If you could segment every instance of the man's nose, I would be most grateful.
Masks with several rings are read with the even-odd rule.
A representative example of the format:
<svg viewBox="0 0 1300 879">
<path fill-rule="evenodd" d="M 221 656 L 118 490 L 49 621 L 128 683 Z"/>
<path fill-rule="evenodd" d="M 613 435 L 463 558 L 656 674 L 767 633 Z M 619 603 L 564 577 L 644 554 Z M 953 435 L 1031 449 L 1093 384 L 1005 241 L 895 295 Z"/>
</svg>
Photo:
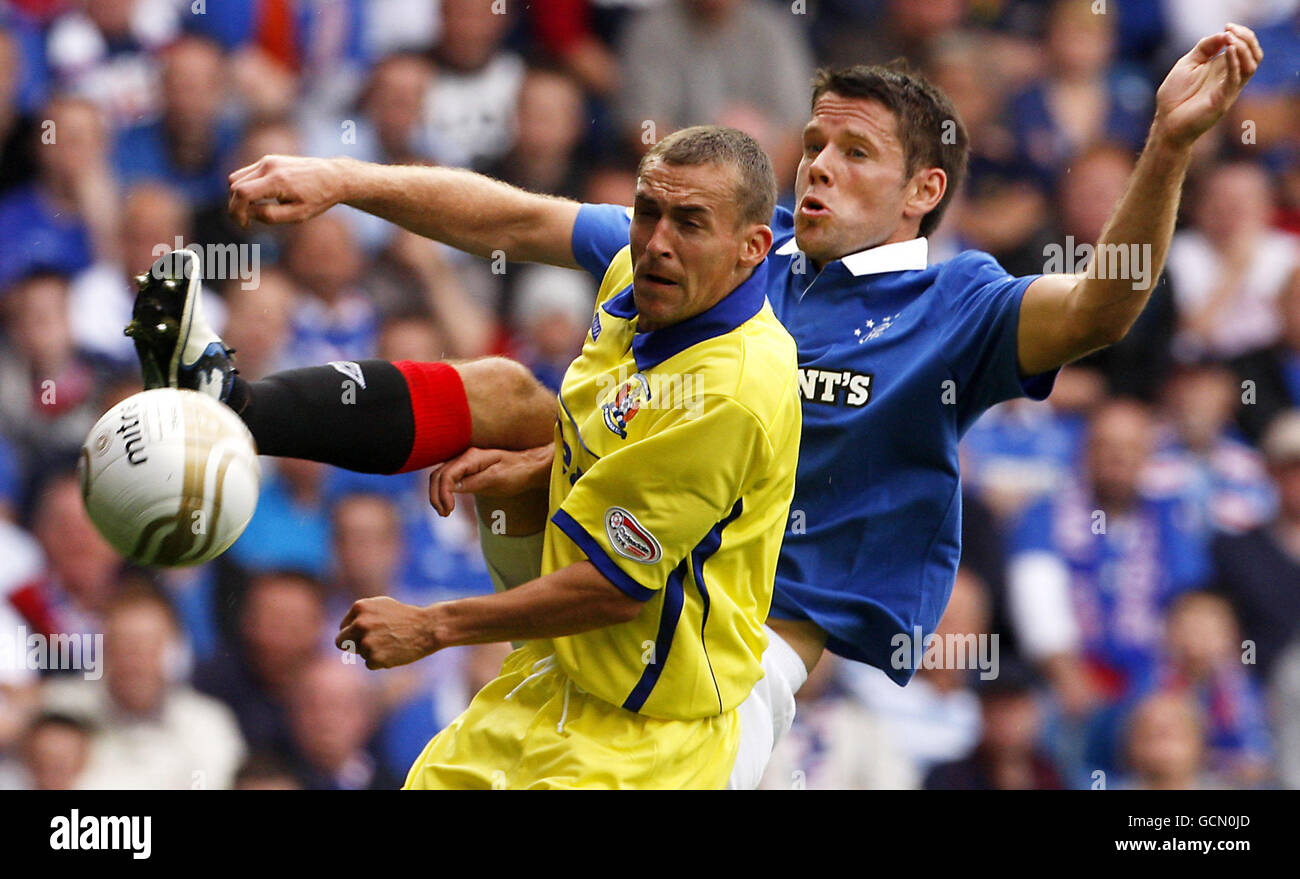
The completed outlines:
<svg viewBox="0 0 1300 879">
<path fill-rule="evenodd" d="M 833 182 L 832 167 L 833 161 L 830 156 L 831 150 L 828 146 L 822 149 L 808 165 L 808 179 L 810 184 L 816 184 L 827 186 Z"/>
<path fill-rule="evenodd" d="M 652 233 L 646 244 L 646 251 L 657 256 L 666 256 L 671 255 L 671 248 L 669 244 L 670 232 L 668 218 L 661 218 L 656 224 Z"/>
</svg>

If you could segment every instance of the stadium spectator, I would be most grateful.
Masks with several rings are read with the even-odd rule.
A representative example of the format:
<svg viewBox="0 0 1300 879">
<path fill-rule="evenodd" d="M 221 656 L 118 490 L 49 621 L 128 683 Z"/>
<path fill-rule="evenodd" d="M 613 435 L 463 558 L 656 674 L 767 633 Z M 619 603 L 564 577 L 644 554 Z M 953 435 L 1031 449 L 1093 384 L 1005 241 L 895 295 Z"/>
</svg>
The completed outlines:
<svg viewBox="0 0 1300 879">
<path fill-rule="evenodd" d="M 1051 186 L 1073 157 L 1102 140 L 1116 142 L 1134 150 L 1140 149 L 1148 129 L 1153 89 L 1140 74 L 1111 65 L 1115 47 L 1114 16 L 1097 14 L 1089 0 L 1057 0 L 1051 6 L 1045 38 L 1045 76 L 1009 102 L 1012 128 L 1023 160 L 1044 187 Z"/>
<path fill-rule="evenodd" d="M 77 0 L 63 5 L 70 8 L 52 22 L 47 33 L 46 53 L 55 89 L 90 99 L 103 111 L 115 129 L 157 116 L 161 103 L 157 53 L 178 34 L 177 4 L 171 0 Z"/>
<path fill-rule="evenodd" d="M 112 258 L 116 240 L 118 217 L 117 185 L 109 166 L 106 148 L 107 130 L 96 106 L 84 100 L 57 97 L 41 111 L 40 141 L 35 150 L 39 172 L 35 181 L 9 190 L 0 200 L 0 239 L 6 243 L 0 250 L 0 290 L 34 269 L 73 273 L 88 267 L 96 259 Z"/>
<path fill-rule="evenodd" d="M 371 494 L 351 494 L 338 499 L 332 506 L 332 575 L 334 594 L 326 616 L 341 618 L 356 599 L 381 595 L 393 595 L 399 592 L 398 575 L 404 551 L 399 510 L 389 498 Z"/>
<path fill-rule="evenodd" d="M 281 570 L 252 576 L 239 600 L 237 641 L 217 656 L 196 668 L 193 678 L 195 688 L 226 703 L 235 713 L 245 742 L 251 751 L 272 751 L 284 757 L 291 752 L 287 708 L 291 693 L 300 674 L 321 651 L 326 635 L 322 586 L 309 576 Z"/>
<path fill-rule="evenodd" d="M 1277 301 L 1300 260 L 1296 237 L 1269 227 L 1274 205 L 1272 185 L 1266 170 L 1250 162 L 1216 164 L 1205 171 L 1194 193 L 1191 226 L 1175 233 L 1169 250 L 1167 271 L 1175 294 L 1179 328 L 1175 352 L 1182 357 L 1208 356 L 1230 358 L 1273 343 L 1278 339 Z"/>
<path fill-rule="evenodd" d="M 1277 488 L 1279 502 L 1277 514 L 1271 521 L 1241 535 L 1223 535 L 1212 546 L 1216 587 L 1232 601 L 1241 624 L 1243 636 L 1254 644 L 1256 667 L 1262 680 L 1267 681 L 1282 651 L 1300 632 L 1300 410 L 1292 410 L 1277 418 L 1261 443 L 1270 474 Z"/>
<path fill-rule="evenodd" d="M 578 198 L 583 176 L 575 154 L 582 140 L 586 121 L 583 94 L 578 84 L 566 74 L 551 69 L 534 67 L 528 69 L 520 86 L 516 112 L 516 134 L 511 150 L 486 169 L 487 174 L 525 189 L 572 198 Z"/>
<path fill-rule="evenodd" d="M 45 709 L 78 717 L 94 728 L 88 761 L 78 785 L 92 789 L 152 789 L 229 788 L 245 749 L 234 715 L 225 705 L 177 681 L 179 627 L 171 607 L 159 592 L 139 586 L 125 587 L 108 606 L 104 622 L 103 681 L 80 675 L 65 675 L 44 685 Z"/>
<path fill-rule="evenodd" d="M 908 756 L 892 739 L 887 723 L 867 709 L 846 688 L 840 679 L 843 661 L 828 652 L 818 664 L 796 696 L 797 709 L 793 726 L 777 744 L 760 785 L 760 789 L 862 790 L 875 789 L 910 790 L 918 787 L 917 773 Z"/>
<path fill-rule="evenodd" d="M 1231 419 L 1238 402 L 1238 389 L 1231 370 L 1222 364 L 1205 362 L 1177 367 L 1167 387 L 1164 414 L 1165 423 L 1151 461 L 1143 475 L 1143 488 L 1150 497 L 1184 498 L 1196 518 L 1191 526 L 1201 531 L 1208 542 L 1218 530 L 1236 534 L 1253 528 L 1270 518 L 1276 501 L 1260 452 L 1236 438 Z"/>
<path fill-rule="evenodd" d="M 530 265 L 521 268 L 515 280 L 515 288 L 518 299 L 513 324 L 517 329 L 520 341 L 517 354 L 519 361 L 529 366 L 542 383 L 558 392 L 564 371 L 580 350 L 591 321 L 595 300 L 595 288 L 588 277 L 551 266 Z"/>
<path fill-rule="evenodd" d="M 1012 536 L 1009 596 L 1019 644 L 1030 661 L 1041 665 L 1069 714 L 1081 717 L 1103 699 L 1122 699 L 1134 681 L 1148 674 L 1162 639 L 1163 611 L 1178 593 L 1201 584 L 1208 573 L 1204 545 L 1185 521 L 1180 500 L 1152 500 L 1139 494 L 1140 476 L 1150 459 L 1154 427 L 1150 413 L 1138 403 L 1119 400 L 1104 404 L 1089 424 L 1083 477 L 1025 511 Z"/>
<path fill-rule="evenodd" d="M 131 364 L 135 353 L 131 341 L 121 330 L 131 319 L 132 306 L 137 288 L 133 279 L 150 268 L 164 247 L 169 251 L 189 242 L 190 217 L 188 205 L 179 191 L 161 182 L 143 182 L 130 187 L 124 195 L 121 212 L 120 243 L 113 260 L 99 260 L 73 279 L 70 291 L 70 305 L 73 334 L 78 345 L 87 351 L 116 363 Z M 212 318 L 220 323 L 219 303 Z"/>
<path fill-rule="evenodd" d="M 373 355 L 379 317 L 374 304 L 361 285 L 365 263 L 352 230 L 340 214 L 329 213 L 292 229 L 284 257 L 284 265 L 293 278 L 300 292 L 295 305 L 290 360 L 294 366 L 367 358 Z"/>
<path fill-rule="evenodd" d="M 408 550 L 401 579 L 407 590 L 407 601 L 423 605 L 438 601 L 492 593 L 493 589 L 479 545 L 475 518 L 471 512 L 473 504 L 458 504 L 458 512 L 443 519 L 429 504 L 426 481 L 421 478 L 420 491 L 402 496 L 401 505 L 405 544 Z"/>
<path fill-rule="evenodd" d="M 953 253 L 968 246 L 983 249 L 994 255 L 1011 273 L 1028 274 L 1043 272 L 1042 238 L 1049 230 L 1050 205 L 1045 190 L 1034 182 L 1019 155 L 1004 113 L 1005 85 L 996 71 L 989 68 L 989 54 L 994 50 L 991 35 L 977 32 L 954 32 L 936 40 L 928 59 L 927 76 L 948 94 L 969 134 L 971 146 L 965 187 L 954 200 L 951 216 L 939 229 L 940 237 L 946 234 L 955 237 Z"/>
<path fill-rule="evenodd" d="M 670 0 L 630 22 L 620 51 L 626 74 L 617 108 L 623 135 L 644 149 L 675 129 L 695 124 L 712 123 L 738 128 L 753 136 L 770 155 L 781 192 L 791 189 L 800 149 L 799 134 L 807 117 L 808 102 L 807 87 L 814 66 L 798 18 L 766 4 L 728 0 Z"/>
<path fill-rule="evenodd" d="M 295 751 L 296 773 L 307 789 L 338 790 L 393 789 L 400 786 L 400 780 L 389 773 L 366 748 L 378 722 L 379 704 L 360 664 L 348 665 L 332 657 L 322 656 L 307 664 L 295 678 L 289 694 L 289 716 Z"/>
<path fill-rule="evenodd" d="M 1240 386 L 1242 404 L 1237 411 L 1238 423 L 1252 442 L 1258 442 L 1268 425 L 1283 411 L 1289 408 L 1300 408 L 1300 264 L 1289 277 L 1277 302 L 1280 321 L 1281 337 L 1277 344 L 1247 353 L 1234 361 Z"/>
<path fill-rule="evenodd" d="M 101 413 L 99 394 L 104 377 L 102 367 L 77 348 L 70 323 L 68 280 L 50 272 L 30 275 L 11 288 L 3 303 L 5 334 L 0 350 L 0 418 L 5 432 L 17 444 L 33 480 L 39 480 L 45 473 L 73 463 L 87 434 Z"/>
<path fill-rule="evenodd" d="M 251 571 L 265 571 L 280 568 L 294 568 L 319 577 L 325 575 L 328 563 L 329 516 L 324 506 L 326 466 L 314 461 L 277 459 L 273 462 L 263 458 L 263 476 L 256 511 L 242 534 L 228 550 L 231 560 Z M 347 377 L 340 373 L 339 396 L 348 393 L 343 384 Z"/>
<path fill-rule="evenodd" d="M 292 281 L 286 272 L 276 267 L 263 267 L 260 272 L 259 284 L 246 286 L 242 279 L 232 279 L 223 286 L 226 309 L 224 336 L 237 353 L 240 373 L 253 380 L 286 368 L 295 293 Z"/>
<path fill-rule="evenodd" d="M 1128 773 L 1118 786 L 1124 788 L 1154 790 L 1220 789 L 1224 784 L 1209 773 L 1206 767 L 1205 742 L 1202 717 L 1191 695 L 1160 691 L 1142 700 L 1129 716 L 1125 739 Z"/>
<path fill-rule="evenodd" d="M 32 522 L 32 532 L 40 544 L 49 566 L 49 595 L 57 630 L 64 633 L 101 633 L 103 616 L 116 591 L 123 560 L 96 530 L 84 508 L 79 480 L 71 473 L 52 477 L 45 483 L 36 499 Z"/>
<path fill-rule="evenodd" d="M 1199 591 L 1181 595 L 1169 612 L 1165 647 L 1160 661 L 1145 689 L 1187 693 L 1195 699 L 1204 717 L 1208 767 L 1219 777 L 1238 786 L 1256 786 L 1268 778 L 1273 746 L 1266 725 L 1266 708 L 1260 687 L 1246 669 L 1239 630 L 1230 605 L 1221 596 Z"/>
<path fill-rule="evenodd" d="M 229 159 L 239 140 L 238 126 L 224 116 L 229 68 L 219 46 L 209 41 L 189 36 L 168 47 L 163 55 L 162 84 L 162 113 L 158 119 L 129 126 L 118 133 L 114 148 L 114 166 L 121 182 L 128 185 L 146 179 L 161 180 L 179 189 L 195 208 L 225 202 Z"/>
<path fill-rule="evenodd" d="M 89 760 L 94 729 L 83 720 L 74 716 L 44 711 L 34 719 L 24 735 L 21 750 L 22 773 L 18 785 L 21 789 L 40 790 L 71 790 L 79 788 Z"/>
<path fill-rule="evenodd" d="M 333 0 L 324 3 L 299 0 L 222 0 L 206 5 L 200 14 L 191 7 L 183 22 L 186 30 L 214 41 L 234 58 L 236 70 L 240 72 L 240 89 L 255 106 L 263 99 L 256 92 L 270 88 L 280 101 L 291 101 L 307 116 L 334 118 L 355 97 L 365 62 L 365 13 L 363 0 Z"/>
<path fill-rule="evenodd" d="M 924 785 L 928 790 L 1009 790 L 1013 789 L 1046 790 L 1060 789 L 1065 786 L 1060 772 L 1042 746 L 1041 737 L 1044 725 L 1043 710 L 1031 676 L 1013 666 L 1002 665 L 997 678 L 980 684 L 977 689 L 981 705 L 982 732 L 980 740 L 974 751 L 964 759 L 935 766 L 927 774 Z"/>
<path fill-rule="evenodd" d="M 432 137 L 466 157 L 472 167 L 485 167 L 509 151 L 513 139 L 515 110 L 524 74 L 524 61 L 505 47 L 506 31 L 510 24 L 509 16 L 495 14 L 492 0 L 441 0 L 441 31 L 432 55 L 438 66 L 438 74 L 427 98 L 426 119 Z"/>
<path fill-rule="evenodd" d="M 1067 482 L 1079 459 L 1083 418 L 1059 411 L 1050 398 L 1041 405 L 1024 400 L 1010 400 L 992 408 L 968 431 L 961 444 L 963 482 L 994 514 L 1002 525 L 1013 522 L 1026 507 L 1050 495 Z"/>
<path fill-rule="evenodd" d="M 450 356 L 468 358 L 489 354 L 498 344 L 500 331 L 487 306 L 475 292 L 473 272 L 484 268 L 479 262 L 404 229 L 400 229 L 393 235 L 389 248 L 367 269 L 366 286 L 377 309 L 386 317 L 415 315 L 429 318 L 440 338 L 442 347 Z M 514 270 L 507 269 L 504 276 L 508 279 Z"/>
<path fill-rule="evenodd" d="M 344 155 L 364 161 L 387 163 L 433 163 L 449 165 L 467 165 L 469 155 L 441 141 L 433 129 L 424 124 L 425 100 L 435 80 L 435 69 L 426 57 L 415 53 L 399 53 L 380 60 L 372 69 L 356 105 L 346 118 L 314 121 L 305 147 L 309 155 L 331 156 Z M 346 215 L 356 228 L 363 248 L 372 254 L 382 248 L 394 236 L 394 227 L 368 214 L 348 209 Z"/>
</svg>

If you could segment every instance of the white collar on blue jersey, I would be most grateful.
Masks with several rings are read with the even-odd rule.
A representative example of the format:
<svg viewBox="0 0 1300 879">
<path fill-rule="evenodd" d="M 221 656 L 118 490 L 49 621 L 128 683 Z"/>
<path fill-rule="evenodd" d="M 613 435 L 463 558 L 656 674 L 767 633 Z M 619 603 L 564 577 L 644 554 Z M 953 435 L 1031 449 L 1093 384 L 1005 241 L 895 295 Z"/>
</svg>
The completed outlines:
<svg viewBox="0 0 1300 879">
<path fill-rule="evenodd" d="M 872 247 L 845 256 L 839 259 L 854 276 L 900 271 L 925 269 L 928 264 L 928 238 L 921 237 L 913 239 Z M 775 255 L 788 255 L 798 252 L 797 239 L 793 237 L 775 251 Z"/>
</svg>

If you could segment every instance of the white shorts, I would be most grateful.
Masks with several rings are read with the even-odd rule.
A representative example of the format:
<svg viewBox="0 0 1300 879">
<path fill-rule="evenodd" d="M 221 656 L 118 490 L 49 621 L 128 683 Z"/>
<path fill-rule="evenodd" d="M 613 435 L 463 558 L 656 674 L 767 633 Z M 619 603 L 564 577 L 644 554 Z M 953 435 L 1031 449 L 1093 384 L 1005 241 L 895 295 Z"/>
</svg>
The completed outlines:
<svg viewBox="0 0 1300 879">
<path fill-rule="evenodd" d="M 764 626 L 769 642 L 762 658 L 764 677 L 756 683 L 751 693 L 739 706 L 740 742 L 735 763 L 727 786 L 728 790 L 750 790 L 757 789 L 775 746 L 792 725 L 795 713 L 795 694 L 807 679 L 807 670 L 803 661 L 790 645 L 769 627 Z"/>
</svg>

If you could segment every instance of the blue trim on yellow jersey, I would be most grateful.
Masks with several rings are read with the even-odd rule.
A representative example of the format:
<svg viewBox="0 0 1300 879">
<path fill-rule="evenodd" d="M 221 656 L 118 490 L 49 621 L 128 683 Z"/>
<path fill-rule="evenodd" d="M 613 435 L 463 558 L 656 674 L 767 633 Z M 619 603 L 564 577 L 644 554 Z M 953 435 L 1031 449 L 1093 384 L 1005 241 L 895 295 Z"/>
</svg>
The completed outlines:
<svg viewBox="0 0 1300 879">
<path fill-rule="evenodd" d="M 651 369 L 675 355 L 704 340 L 729 333 L 756 315 L 765 304 L 768 279 L 768 262 L 766 259 L 754 269 L 749 278 L 709 309 L 687 320 L 656 330 L 635 333 L 632 349 L 637 368 L 641 370 Z M 631 321 L 638 314 L 633 295 L 633 289 L 630 285 L 601 305 L 610 316 Z"/>
<path fill-rule="evenodd" d="M 652 692 L 661 674 L 669 654 L 684 602 L 684 580 L 688 564 L 693 572 L 703 605 L 701 636 L 707 623 L 710 601 L 703 575 L 704 564 L 720 548 L 723 530 L 742 514 L 743 500 L 737 500 L 730 513 L 713 527 L 690 552 L 670 575 L 665 590 L 665 599 L 654 649 L 654 662 L 647 665 L 638 683 L 622 706 L 630 710 L 638 711 Z M 714 675 L 714 685 L 721 705 L 721 695 Z M 710 672 L 713 677 L 711 660 Z"/>
<path fill-rule="evenodd" d="M 575 520 L 564 509 L 558 509 L 552 517 L 552 521 L 579 547 L 600 573 L 617 588 L 636 600 L 645 601 L 654 596 L 654 591 L 644 587 L 621 570 L 605 552 L 598 542 Z"/>
<path fill-rule="evenodd" d="M 638 682 L 622 705 L 625 709 L 636 712 L 641 709 L 659 680 L 671 648 L 684 603 L 684 589 L 683 582 L 686 574 L 688 559 L 683 559 L 669 576 L 664 591 L 664 601 L 654 647 L 653 662 L 647 664 Z"/>
<path fill-rule="evenodd" d="M 701 596 L 703 608 L 700 630 L 702 642 L 705 646 L 705 654 L 718 696 L 720 709 L 722 701 L 711 659 L 708 658 L 707 641 L 704 637 L 704 630 L 707 625 L 710 606 L 710 598 L 703 574 L 703 568 L 706 561 L 720 548 L 722 530 L 741 515 L 743 508 L 743 499 L 736 502 L 728 516 L 710 531 L 690 555 L 696 584 Z"/>
<path fill-rule="evenodd" d="M 562 394 L 556 394 L 561 408 L 572 426 L 580 446 L 590 455 L 598 461 L 601 457 L 587 446 L 576 421 L 564 401 Z"/>
</svg>

